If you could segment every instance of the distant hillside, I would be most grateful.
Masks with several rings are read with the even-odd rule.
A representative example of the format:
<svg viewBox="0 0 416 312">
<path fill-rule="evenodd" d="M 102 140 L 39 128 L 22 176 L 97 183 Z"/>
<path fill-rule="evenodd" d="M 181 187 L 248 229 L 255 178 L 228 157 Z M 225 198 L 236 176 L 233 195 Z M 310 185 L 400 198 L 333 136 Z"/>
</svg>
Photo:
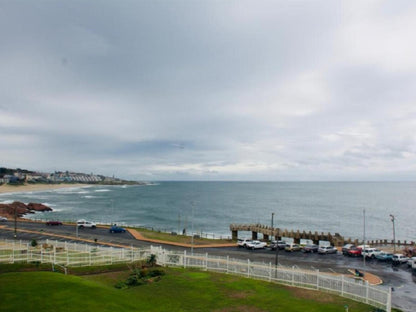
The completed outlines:
<svg viewBox="0 0 416 312">
<path fill-rule="evenodd" d="M 112 185 L 123 184 L 142 184 L 141 182 L 125 180 L 113 177 L 109 177 L 102 175 L 91 174 L 63 171 L 57 171 L 50 173 L 34 171 L 17 168 L 15 169 L 0 167 L 0 184 L 12 184 L 35 183 L 46 183 L 50 184 L 54 183 L 75 183 L 98 184 Z"/>
</svg>

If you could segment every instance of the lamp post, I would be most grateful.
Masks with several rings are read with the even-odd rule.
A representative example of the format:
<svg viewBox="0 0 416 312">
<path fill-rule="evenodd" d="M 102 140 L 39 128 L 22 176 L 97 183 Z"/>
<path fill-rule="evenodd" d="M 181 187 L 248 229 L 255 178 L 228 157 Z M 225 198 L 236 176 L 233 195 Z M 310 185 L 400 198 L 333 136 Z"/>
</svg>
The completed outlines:
<svg viewBox="0 0 416 312">
<path fill-rule="evenodd" d="M 193 255 L 194 236 L 193 220 L 194 218 L 194 202 L 191 202 L 192 211 L 190 212 L 192 212 L 191 217 L 192 218 L 191 221 L 191 254 Z"/>
<path fill-rule="evenodd" d="M 17 239 L 17 211 L 16 209 L 18 208 L 14 207 L 14 239 Z"/>
<path fill-rule="evenodd" d="M 277 280 L 277 273 L 278 261 L 278 257 L 279 247 L 277 242 L 276 241 L 276 246 L 275 261 L 275 277 Z"/>
<path fill-rule="evenodd" d="M 271 216 L 271 229 L 273 232 L 274 220 L 274 211 Z M 273 236 L 272 234 L 270 240 L 273 240 Z"/>
<path fill-rule="evenodd" d="M 393 243 L 394 253 L 396 253 L 396 249 L 395 234 L 395 216 L 391 214 L 390 213 L 390 217 L 393 225 Z"/>
<path fill-rule="evenodd" d="M 365 209 L 363 209 L 363 246 L 364 244 L 363 248 L 364 252 L 366 250 L 366 246 L 365 241 L 366 237 L 365 226 Z M 363 257 L 363 264 L 365 267 L 366 261 L 365 263 L 366 258 L 366 254 L 364 254 Z"/>
<path fill-rule="evenodd" d="M 114 220 L 112 220 L 114 217 L 114 201 L 115 200 L 111 199 L 111 217 L 110 226 L 112 226 L 114 222 Z"/>
</svg>

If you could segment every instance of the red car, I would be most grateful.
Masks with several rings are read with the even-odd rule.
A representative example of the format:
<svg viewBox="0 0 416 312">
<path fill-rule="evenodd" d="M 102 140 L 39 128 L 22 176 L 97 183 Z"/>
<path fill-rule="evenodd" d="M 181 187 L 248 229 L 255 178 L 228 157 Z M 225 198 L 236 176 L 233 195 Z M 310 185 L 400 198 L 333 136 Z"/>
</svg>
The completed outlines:
<svg viewBox="0 0 416 312">
<path fill-rule="evenodd" d="M 50 220 L 51 221 L 47 221 L 46 224 L 47 225 L 62 225 L 62 222 L 58 221 L 54 221 Z"/>
<path fill-rule="evenodd" d="M 353 247 L 354 248 L 350 248 L 347 252 L 347 255 L 350 256 L 354 256 L 356 257 L 361 256 L 362 252 L 362 249 L 361 248 Z"/>
</svg>

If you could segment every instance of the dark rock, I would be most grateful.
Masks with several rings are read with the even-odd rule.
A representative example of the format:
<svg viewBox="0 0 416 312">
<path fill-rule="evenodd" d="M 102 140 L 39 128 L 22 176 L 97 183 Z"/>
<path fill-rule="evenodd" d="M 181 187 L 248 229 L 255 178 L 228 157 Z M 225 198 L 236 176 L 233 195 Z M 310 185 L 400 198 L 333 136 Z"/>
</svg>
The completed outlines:
<svg viewBox="0 0 416 312">
<path fill-rule="evenodd" d="M 40 203 L 29 203 L 27 206 L 29 210 L 40 211 L 44 212 L 45 211 L 52 211 L 52 208 L 49 207 Z"/>
<path fill-rule="evenodd" d="M 0 204 L 0 215 L 7 215 L 12 217 L 16 214 L 17 217 L 21 217 L 26 214 L 31 213 L 35 213 L 36 211 L 40 211 L 42 212 L 47 211 L 51 211 L 53 210 L 49 207 L 45 205 L 36 203 L 31 203 L 27 205 L 21 202 L 16 201 L 10 204 Z"/>
</svg>

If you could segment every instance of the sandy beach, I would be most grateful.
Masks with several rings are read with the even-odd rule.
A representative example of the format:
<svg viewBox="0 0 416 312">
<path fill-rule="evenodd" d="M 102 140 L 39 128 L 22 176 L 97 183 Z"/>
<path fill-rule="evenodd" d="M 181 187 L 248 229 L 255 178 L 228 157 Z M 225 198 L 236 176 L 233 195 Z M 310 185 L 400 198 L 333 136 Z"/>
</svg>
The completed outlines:
<svg viewBox="0 0 416 312">
<path fill-rule="evenodd" d="M 91 185 L 87 184 L 68 184 L 62 183 L 64 184 L 36 184 L 12 185 L 8 185 L 6 184 L 0 185 L 0 194 L 8 193 L 25 192 L 29 192 L 46 190 L 55 189 L 67 188 L 82 187 L 87 187 Z"/>
</svg>

